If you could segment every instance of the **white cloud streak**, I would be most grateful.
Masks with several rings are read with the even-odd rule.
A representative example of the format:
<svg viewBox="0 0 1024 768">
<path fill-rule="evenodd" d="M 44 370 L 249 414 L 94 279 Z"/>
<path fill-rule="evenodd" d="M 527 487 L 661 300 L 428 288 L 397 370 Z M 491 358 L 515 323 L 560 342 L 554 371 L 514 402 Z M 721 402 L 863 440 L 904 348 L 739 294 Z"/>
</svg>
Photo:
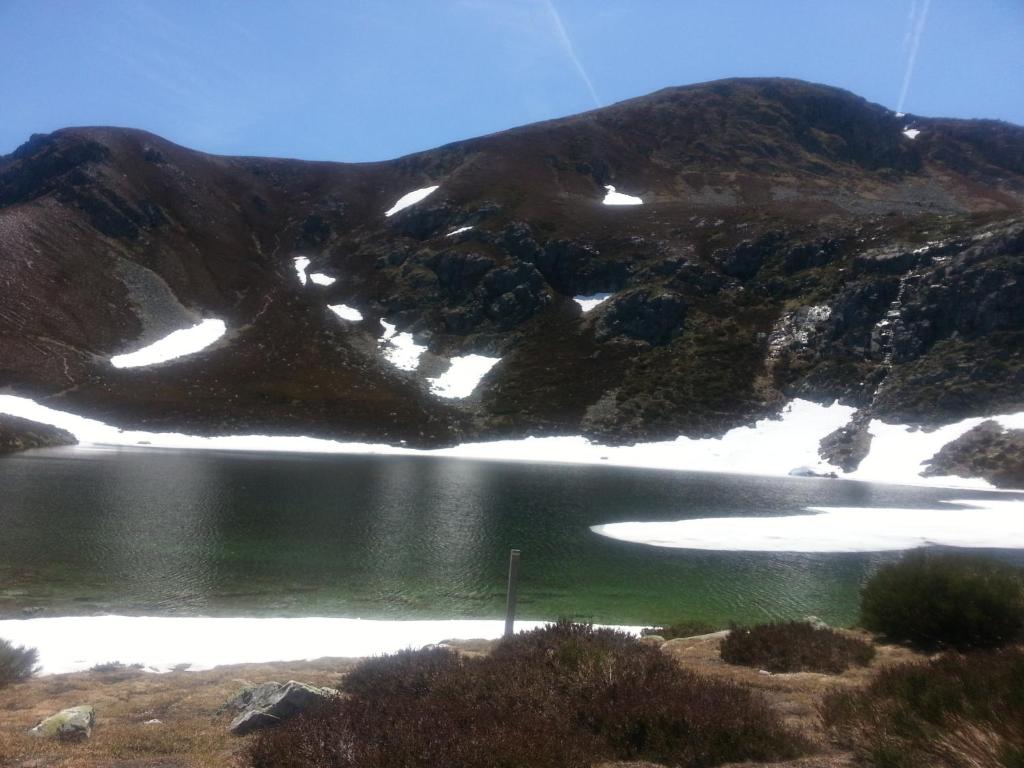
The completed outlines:
<svg viewBox="0 0 1024 768">
<path fill-rule="evenodd" d="M 897 109 L 898 112 L 903 112 L 919 49 L 921 39 L 925 26 L 930 5 L 930 0 L 924 0 L 919 14 L 916 0 L 912 0 L 908 23 L 908 31 L 904 40 L 904 47 L 909 47 Z"/>
<path fill-rule="evenodd" d="M 552 0 L 543 0 L 545 5 L 556 37 L 564 53 L 569 59 L 585 84 L 596 107 L 603 106 L 592 82 L 577 54 L 573 43 L 558 11 Z"/>
</svg>

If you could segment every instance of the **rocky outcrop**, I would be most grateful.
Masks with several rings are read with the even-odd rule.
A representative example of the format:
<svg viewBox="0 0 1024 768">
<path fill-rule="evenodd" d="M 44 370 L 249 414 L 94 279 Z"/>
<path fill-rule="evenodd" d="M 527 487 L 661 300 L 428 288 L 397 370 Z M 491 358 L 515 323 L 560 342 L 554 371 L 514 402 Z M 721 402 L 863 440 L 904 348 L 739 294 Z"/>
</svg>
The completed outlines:
<svg viewBox="0 0 1024 768">
<path fill-rule="evenodd" d="M 333 688 L 321 688 L 294 681 L 283 684 L 269 682 L 244 689 L 227 703 L 226 707 L 239 712 L 230 725 L 229 730 L 236 735 L 244 735 L 260 729 L 276 725 L 308 709 L 322 704 L 340 694 Z"/>
<path fill-rule="evenodd" d="M 868 454 L 870 450 L 872 436 L 869 430 L 870 419 L 864 412 L 857 412 L 849 423 L 829 434 L 821 440 L 819 455 L 829 463 L 840 468 L 845 472 L 853 472 Z"/>
<path fill-rule="evenodd" d="M 0 455 L 36 448 L 61 446 L 78 444 L 76 438 L 70 433 L 64 430 L 36 422 L 11 416 L 0 414 Z"/>
<path fill-rule="evenodd" d="M 81 705 L 65 709 L 43 720 L 31 729 L 30 733 L 36 736 L 70 742 L 77 742 L 84 741 L 90 738 L 95 722 L 95 708 L 90 705 Z"/>
<path fill-rule="evenodd" d="M 1024 430 L 1007 430 L 995 421 L 986 421 L 946 445 L 930 460 L 922 474 L 926 476 L 982 477 L 998 487 L 1015 488 L 1024 488 Z"/>
</svg>

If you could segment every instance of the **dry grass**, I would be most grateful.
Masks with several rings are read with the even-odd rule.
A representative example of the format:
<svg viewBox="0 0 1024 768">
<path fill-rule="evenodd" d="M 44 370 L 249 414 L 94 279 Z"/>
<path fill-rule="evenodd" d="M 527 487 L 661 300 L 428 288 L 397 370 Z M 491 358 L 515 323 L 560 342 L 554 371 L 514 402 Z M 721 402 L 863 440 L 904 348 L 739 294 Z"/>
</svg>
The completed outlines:
<svg viewBox="0 0 1024 768">
<path fill-rule="evenodd" d="M 298 679 L 318 685 L 332 684 L 353 665 L 351 660 L 327 659 L 319 661 L 227 666 L 204 672 L 175 672 L 159 675 L 119 668 L 109 672 L 87 672 L 38 678 L 0 690 L 0 766 L 38 766 L 42 768 L 222 768 L 233 765 L 240 741 L 226 732 L 232 714 L 220 710 L 226 700 L 243 686 L 273 680 Z M 44 717 L 76 704 L 92 704 L 96 707 L 97 725 L 89 742 L 71 745 L 37 739 L 26 731 Z M 150 719 L 160 719 L 162 724 L 145 724 Z"/>
<path fill-rule="evenodd" d="M 103 673 L 89 672 L 39 678 L 0 690 L 0 766 L 7 768 L 223 768 L 242 765 L 236 754 L 255 737 L 235 738 L 226 731 L 232 715 L 220 710 L 225 701 L 242 686 L 272 680 L 298 679 L 318 685 L 332 685 L 355 664 L 353 660 L 328 660 L 225 667 L 206 672 L 177 672 L 158 676 L 124 669 Z M 826 740 L 817 711 L 823 696 L 833 688 L 855 690 L 865 687 L 882 668 L 924 658 L 898 646 L 880 646 L 871 666 L 853 668 L 838 676 L 809 673 L 762 675 L 756 670 L 727 664 L 719 658 L 720 636 L 673 640 L 662 645 L 662 652 L 692 671 L 760 692 L 788 726 L 801 731 L 814 743 L 818 754 L 802 759 L 772 764 L 776 768 L 847 768 L 852 765 L 852 753 L 834 747 Z M 65 707 L 88 702 L 97 707 L 97 726 L 90 741 L 76 746 L 39 741 L 25 732 L 41 718 Z M 492 650 L 493 642 L 462 643 L 460 650 L 476 657 Z M 601 768 L 652 768 L 651 763 L 607 763 Z M 164 721 L 159 727 L 143 724 L 152 717 Z"/>
</svg>

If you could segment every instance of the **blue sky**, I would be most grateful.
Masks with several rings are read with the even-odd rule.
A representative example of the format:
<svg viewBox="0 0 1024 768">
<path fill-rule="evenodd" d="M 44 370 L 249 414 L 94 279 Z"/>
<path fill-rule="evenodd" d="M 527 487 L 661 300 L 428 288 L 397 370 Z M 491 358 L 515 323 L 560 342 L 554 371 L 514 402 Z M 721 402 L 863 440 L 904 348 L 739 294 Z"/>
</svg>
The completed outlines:
<svg viewBox="0 0 1024 768">
<path fill-rule="evenodd" d="M 293 0 L 0 0 L 0 154 L 11 151 L 31 134 L 71 125 L 119 125 L 145 128 L 184 145 L 211 152 L 351 161 L 383 159 L 530 122 L 570 114 L 667 87 L 731 76 L 791 76 L 843 87 L 884 105 L 923 115 L 1000 118 L 1024 125 L 1024 0 L 617 0 Z"/>
</svg>

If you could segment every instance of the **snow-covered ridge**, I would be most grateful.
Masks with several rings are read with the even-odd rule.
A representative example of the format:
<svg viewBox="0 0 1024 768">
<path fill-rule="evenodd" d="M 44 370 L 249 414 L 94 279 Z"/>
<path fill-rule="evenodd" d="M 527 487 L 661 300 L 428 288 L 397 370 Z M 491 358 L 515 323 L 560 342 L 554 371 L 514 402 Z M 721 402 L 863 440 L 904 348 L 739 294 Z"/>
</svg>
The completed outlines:
<svg viewBox="0 0 1024 768">
<path fill-rule="evenodd" d="M 474 354 L 452 358 L 450 368 L 438 377 L 426 379 L 430 384 L 432 393 L 440 397 L 454 399 L 465 398 L 472 394 L 482 379 L 501 359 Z"/>
<path fill-rule="evenodd" d="M 136 351 L 111 357 L 110 362 L 116 368 L 129 368 L 155 365 L 199 352 L 220 339 L 226 333 L 226 325 L 221 319 L 206 319 L 189 328 L 177 330 L 159 340 Z"/>
<path fill-rule="evenodd" d="M 228 618 L 190 617 L 134 617 L 110 615 L 100 616 L 0 620 L 0 638 L 39 650 L 42 675 L 76 672 L 116 659 L 126 664 L 139 663 L 150 672 L 166 672 L 180 664 L 190 664 L 189 670 L 198 671 L 225 664 L 304 660 L 328 657 L 366 657 L 439 643 L 447 639 L 498 639 L 504 632 L 503 620 L 366 620 L 351 618 Z M 539 621 L 516 621 L 516 630 L 529 630 L 547 623 Z M 616 627 L 636 636 L 641 627 Z"/>
<path fill-rule="evenodd" d="M 390 217 L 404 209 L 413 205 L 421 201 L 439 188 L 439 184 L 438 185 L 418 189 L 408 193 L 399 198 L 393 206 L 389 210 L 385 212 L 385 217 Z"/>
<path fill-rule="evenodd" d="M 641 205 L 643 202 L 640 197 L 632 196 L 617 192 L 615 186 L 609 185 L 605 185 L 606 195 L 602 201 L 604 205 Z"/>
</svg>

